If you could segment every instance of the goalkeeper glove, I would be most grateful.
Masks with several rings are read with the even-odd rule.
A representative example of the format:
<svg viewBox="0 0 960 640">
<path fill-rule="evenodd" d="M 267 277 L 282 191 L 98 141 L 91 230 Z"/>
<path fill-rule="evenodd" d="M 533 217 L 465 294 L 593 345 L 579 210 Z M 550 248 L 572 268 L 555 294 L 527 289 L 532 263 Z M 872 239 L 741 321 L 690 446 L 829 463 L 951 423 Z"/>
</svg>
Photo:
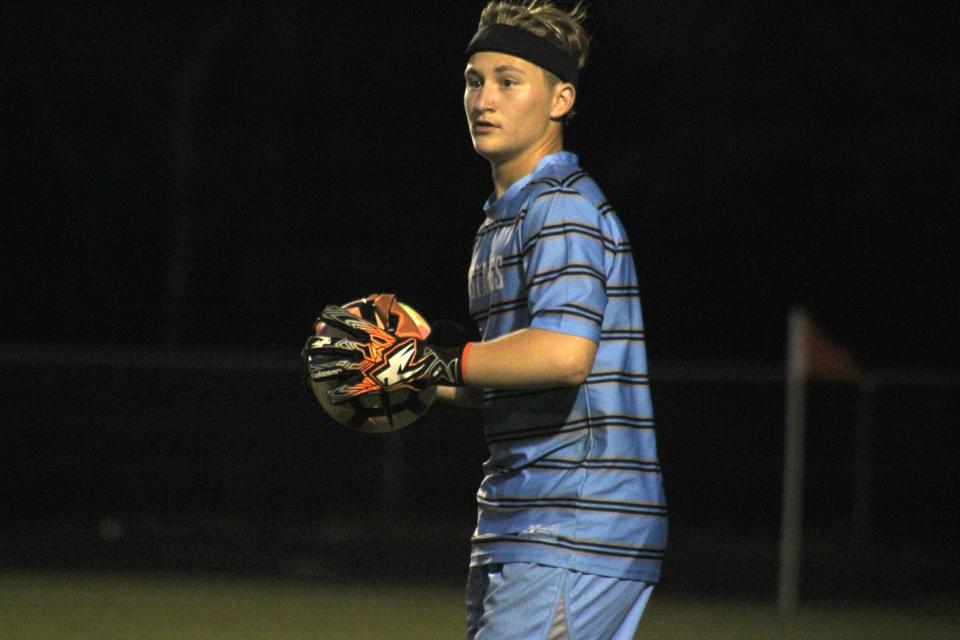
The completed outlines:
<svg viewBox="0 0 960 640">
<path fill-rule="evenodd" d="M 351 336 L 344 338 L 314 335 L 308 338 L 301 354 L 312 380 L 316 382 L 334 379 L 345 382 L 327 391 L 330 402 L 337 404 L 366 394 L 403 388 L 420 388 L 434 384 L 460 386 L 464 385 L 462 363 L 468 345 L 454 348 L 442 348 L 413 337 L 399 337 L 335 305 L 327 305 L 318 320 Z"/>
</svg>

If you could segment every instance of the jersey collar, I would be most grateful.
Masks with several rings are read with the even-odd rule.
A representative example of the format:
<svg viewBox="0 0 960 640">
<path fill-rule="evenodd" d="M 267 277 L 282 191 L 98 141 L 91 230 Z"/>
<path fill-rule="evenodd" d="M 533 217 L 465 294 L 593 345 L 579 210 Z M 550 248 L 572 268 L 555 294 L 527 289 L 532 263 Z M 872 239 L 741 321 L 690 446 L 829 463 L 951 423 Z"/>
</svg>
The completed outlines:
<svg viewBox="0 0 960 640">
<path fill-rule="evenodd" d="M 554 164 L 571 164 L 575 166 L 579 166 L 578 156 L 573 152 L 561 151 L 543 156 L 530 173 L 511 184 L 501 197 L 497 198 L 495 192 L 490 195 L 484 205 L 483 210 L 487 219 L 495 220 L 501 218 L 508 212 L 513 211 L 514 207 L 510 206 L 515 197 L 532 181 L 546 173 L 548 167 Z"/>
</svg>

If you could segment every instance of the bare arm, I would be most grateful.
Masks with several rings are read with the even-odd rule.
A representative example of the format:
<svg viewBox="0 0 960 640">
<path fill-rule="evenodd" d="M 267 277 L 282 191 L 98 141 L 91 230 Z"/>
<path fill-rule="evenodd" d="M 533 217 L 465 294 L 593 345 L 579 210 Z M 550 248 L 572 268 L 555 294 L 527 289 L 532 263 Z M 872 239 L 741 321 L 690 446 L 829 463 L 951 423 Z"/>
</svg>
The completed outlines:
<svg viewBox="0 0 960 640">
<path fill-rule="evenodd" d="M 472 343 L 465 359 L 465 384 L 470 387 L 510 389 L 518 389 L 581 384 L 592 369 L 597 347 L 593 341 L 574 335 L 532 328 L 525 328 L 486 342 Z"/>
<path fill-rule="evenodd" d="M 532 328 L 525 328 L 490 341 L 471 343 L 465 361 L 464 374 L 466 387 L 437 386 L 438 400 L 462 406 L 479 407 L 482 401 L 482 388 L 519 389 L 581 384 L 592 369 L 597 344 L 588 339 L 568 334 Z"/>
</svg>

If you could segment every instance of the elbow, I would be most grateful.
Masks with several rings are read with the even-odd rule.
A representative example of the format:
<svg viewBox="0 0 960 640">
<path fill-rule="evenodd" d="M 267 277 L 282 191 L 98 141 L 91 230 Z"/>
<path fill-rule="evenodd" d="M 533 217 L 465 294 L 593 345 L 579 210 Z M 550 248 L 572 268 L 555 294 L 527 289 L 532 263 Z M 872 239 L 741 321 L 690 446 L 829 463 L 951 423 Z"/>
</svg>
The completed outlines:
<svg viewBox="0 0 960 640">
<path fill-rule="evenodd" d="M 594 353 L 588 354 L 580 354 L 576 357 L 568 358 L 562 370 L 561 381 L 564 384 L 570 386 L 579 386 L 585 382 L 593 367 Z"/>
<path fill-rule="evenodd" d="M 576 368 L 568 372 L 563 381 L 565 385 L 572 386 L 578 386 L 582 384 L 586 381 L 589 372 L 590 371 L 584 368 Z"/>
</svg>

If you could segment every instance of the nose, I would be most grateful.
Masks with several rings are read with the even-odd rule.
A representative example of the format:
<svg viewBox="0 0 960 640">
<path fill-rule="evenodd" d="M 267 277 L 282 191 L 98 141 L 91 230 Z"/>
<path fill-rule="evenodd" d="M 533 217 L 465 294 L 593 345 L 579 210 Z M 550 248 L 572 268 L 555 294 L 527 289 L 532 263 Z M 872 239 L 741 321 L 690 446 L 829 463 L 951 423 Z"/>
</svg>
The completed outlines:
<svg viewBox="0 0 960 640">
<path fill-rule="evenodd" d="M 484 82 L 475 94 L 474 107 L 474 112 L 478 114 L 495 110 L 495 97 L 493 89 L 494 88 Z"/>
</svg>

